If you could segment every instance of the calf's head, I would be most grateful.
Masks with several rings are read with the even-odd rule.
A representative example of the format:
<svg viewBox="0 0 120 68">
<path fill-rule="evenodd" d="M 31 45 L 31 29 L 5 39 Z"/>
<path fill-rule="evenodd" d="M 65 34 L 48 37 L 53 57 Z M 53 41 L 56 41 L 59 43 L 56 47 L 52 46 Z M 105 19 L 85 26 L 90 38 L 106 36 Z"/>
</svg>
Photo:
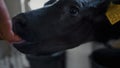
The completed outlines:
<svg viewBox="0 0 120 68">
<path fill-rule="evenodd" d="M 14 44 L 17 49 L 24 53 L 31 54 L 47 54 L 52 53 L 70 48 L 72 48 L 78 46 L 78 45 L 89 41 L 93 41 L 96 33 L 95 32 L 94 30 L 102 26 L 104 28 L 103 24 L 105 24 L 106 23 L 102 23 L 101 24 L 102 20 L 106 20 L 103 22 L 107 22 L 106 19 L 103 19 L 104 15 L 109 4 L 110 0 L 51 0 L 45 4 L 44 7 L 39 9 L 24 13 L 22 13 L 13 18 L 13 28 L 14 32 L 20 36 L 20 37 L 26 41 L 22 42 L 24 43 Z M 97 26 L 94 26 L 95 25 Z M 99 31 L 98 32 L 99 34 Z"/>
</svg>

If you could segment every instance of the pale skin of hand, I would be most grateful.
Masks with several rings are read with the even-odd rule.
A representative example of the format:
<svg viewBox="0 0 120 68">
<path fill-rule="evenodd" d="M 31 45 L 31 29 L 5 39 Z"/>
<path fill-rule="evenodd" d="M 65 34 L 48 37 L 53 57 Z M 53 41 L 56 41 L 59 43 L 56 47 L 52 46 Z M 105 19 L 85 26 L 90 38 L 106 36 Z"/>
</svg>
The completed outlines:
<svg viewBox="0 0 120 68">
<path fill-rule="evenodd" d="M 11 43 L 13 42 L 17 42 L 21 41 L 21 38 L 19 37 L 15 34 L 14 33 L 12 30 L 12 24 L 11 19 L 9 15 L 8 11 L 4 2 L 4 0 L 0 0 L 0 38 L 1 40 L 5 40 Z"/>
</svg>

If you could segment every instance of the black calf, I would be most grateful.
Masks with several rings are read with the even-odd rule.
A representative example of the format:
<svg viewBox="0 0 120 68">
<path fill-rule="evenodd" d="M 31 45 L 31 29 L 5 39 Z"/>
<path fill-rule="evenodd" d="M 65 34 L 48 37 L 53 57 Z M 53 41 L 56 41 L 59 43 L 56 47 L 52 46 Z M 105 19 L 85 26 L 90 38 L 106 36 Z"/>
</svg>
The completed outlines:
<svg viewBox="0 0 120 68">
<path fill-rule="evenodd" d="M 120 37 L 120 23 L 114 24 L 116 25 L 111 25 L 111 24 L 105 14 L 110 4 L 111 0 L 52 0 L 48 2 L 47 2 L 44 7 L 39 9 L 24 13 L 20 14 L 13 18 L 13 31 L 25 40 L 25 42 L 17 44 L 14 44 L 17 49 L 24 53 L 33 54 L 48 54 L 75 47 L 83 43 L 91 41 L 95 41 L 105 43 L 110 40 L 112 39 L 116 39 Z"/>
</svg>

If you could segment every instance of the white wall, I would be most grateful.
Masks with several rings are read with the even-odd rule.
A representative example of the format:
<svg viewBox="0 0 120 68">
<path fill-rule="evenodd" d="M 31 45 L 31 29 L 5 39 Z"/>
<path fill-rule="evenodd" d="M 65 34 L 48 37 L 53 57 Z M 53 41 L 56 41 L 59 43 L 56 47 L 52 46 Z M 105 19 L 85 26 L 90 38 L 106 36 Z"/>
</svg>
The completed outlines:
<svg viewBox="0 0 120 68">
<path fill-rule="evenodd" d="M 50 0 L 31 0 L 29 4 L 31 8 L 31 9 L 35 9 L 43 7 L 44 3 Z"/>
<path fill-rule="evenodd" d="M 87 43 L 85 44 L 84 44 L 78 47 L 71 49 L 67 51 L 67 63 L 66 61 L 67 65 L 67 68 L 91 68 L 91 65 L 89 60 L 89 56 L 91 53 L 93 49 L 92 48 L 92 43 Z"/>
<path fill-rule="evenodd" d="M 5 0 L 5 2 L 7 6 L 11 17 L 12 17 L 21 12 L 21 7 L 20 0 Z"/>
</svg>

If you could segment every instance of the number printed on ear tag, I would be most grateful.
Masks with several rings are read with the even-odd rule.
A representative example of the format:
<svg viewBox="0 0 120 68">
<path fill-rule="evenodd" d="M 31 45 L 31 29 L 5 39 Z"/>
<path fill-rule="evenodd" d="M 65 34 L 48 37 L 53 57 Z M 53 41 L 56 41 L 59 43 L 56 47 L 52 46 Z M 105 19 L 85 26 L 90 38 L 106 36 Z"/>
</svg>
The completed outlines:
<svg viewBox="0 0 120 68">
<path fill-rule="evenodd" d="M 111 3 L 106 13 L 106 15 L 112 25 L 113 25 L 120 21 L 120 5 L 116 4 L 113 4 Z"/>
</svg>

